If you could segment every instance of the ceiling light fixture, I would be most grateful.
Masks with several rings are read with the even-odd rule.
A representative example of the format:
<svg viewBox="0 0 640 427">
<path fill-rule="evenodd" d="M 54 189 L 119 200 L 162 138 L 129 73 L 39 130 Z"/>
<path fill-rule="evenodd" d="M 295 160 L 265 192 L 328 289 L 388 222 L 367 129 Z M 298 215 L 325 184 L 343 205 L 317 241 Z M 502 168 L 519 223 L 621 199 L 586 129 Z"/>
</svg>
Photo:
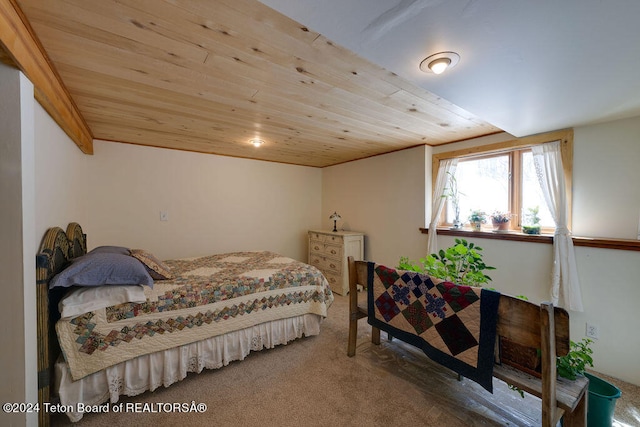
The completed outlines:
<svg viewBox="0 0 640 427">
<path fill-rule="evenodd" d="M 264 144 L 264 141 L 256 138 L 249 141 L 250 143 L 256 147 L 259 147 Z"/>
<path fill-rule="evenodd" d="M 431 55 L 423 60 L 420 64 L 420 69 L 424 72 L 430 73 L 439 74 L 443 73 L 446 69 L 452 68 L 458 63 L 460 58 L 458 54 L 454 52 L 440 52 L 435 54 Z"/>
</svg>

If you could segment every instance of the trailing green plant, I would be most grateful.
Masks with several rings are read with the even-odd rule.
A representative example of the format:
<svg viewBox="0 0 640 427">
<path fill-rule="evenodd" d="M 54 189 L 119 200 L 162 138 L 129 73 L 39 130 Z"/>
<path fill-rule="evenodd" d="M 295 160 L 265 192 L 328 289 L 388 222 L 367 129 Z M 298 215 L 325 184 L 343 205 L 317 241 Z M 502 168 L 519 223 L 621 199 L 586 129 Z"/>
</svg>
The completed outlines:
<svg viewBox="0 0 640 427">
<path fill-rule="evenodd" d="M 516 392 L 523 398 L 525 397 L 524 392 L 524 390 L 512 384 L 507 384 L 508 388 L 511 390 Z"/>
<path fill-rule="evenodd" d="M 587 338 L 583 338 L 581 342 L 576 342 L 570 341 L 570 349 L 567 355 L 559 357 L 557 359 L 556 367 L 558 376 L 560 376 L 574 381 L 578 375 L 583 375 L 587 366 L 593 367 L 593 361 L 592 356 L 593 350 L 589 347 L 593 341 Z"/>
<path fill-rule="evenodd" d="M 417 262 L 409 260 L 408 257 L 401 257 L 397 269 L 414 271 L 427 274 L 440 279 L 458 284 L 470 286 L 482 286 L 492 280 L 489 276 L 484 273 L 487 270 L 493 270 L 496 268 L 486 265 L 482 258 L 482 248 L 468 242 L 464 239 L 460 239 L 456 238 L 454 245 L 446 249 L 422 258 Z"/>
</svg>

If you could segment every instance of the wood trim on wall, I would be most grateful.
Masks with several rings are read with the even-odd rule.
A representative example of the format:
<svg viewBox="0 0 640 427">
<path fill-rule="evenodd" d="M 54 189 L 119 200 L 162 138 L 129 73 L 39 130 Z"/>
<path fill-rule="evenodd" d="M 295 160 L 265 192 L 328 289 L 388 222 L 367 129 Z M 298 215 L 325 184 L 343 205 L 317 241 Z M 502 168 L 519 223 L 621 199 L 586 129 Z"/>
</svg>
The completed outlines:
<svg viewBox="0 0 640 427">
<path fill-rule="evenodd" d="M 495 233 L 484 231 L 476 231 L 460 229 L 438 228 L 436 234 L 468 238 L 480 238 L 496 240 L 500 240 L 517 241 L 531 243 L 536 243 L 553 244 L 553 235 L 544 234 L 540 235 L 528 235 L 516 232 L 510 233 Z M 632 251 L 640 251 L 640 240 L 607 238 L 599 238 L 572 236 L 573 243 L 575 247 L 588 247 L 606 249 L 612 249 Z M 428 228 L 420 228 L 421 233 L 428 234 Z"/>
<path fill-rule="evenodd" d="M 34 97 L 54 120 L 85 154 L 93 154 L 93 136 L 58 74 L 50 61 L 22 11 L 14 0 L 0 0 L 0 46 L 12 61 L 14 66 L 21 70 L 34 85 Z"/>
</svg>

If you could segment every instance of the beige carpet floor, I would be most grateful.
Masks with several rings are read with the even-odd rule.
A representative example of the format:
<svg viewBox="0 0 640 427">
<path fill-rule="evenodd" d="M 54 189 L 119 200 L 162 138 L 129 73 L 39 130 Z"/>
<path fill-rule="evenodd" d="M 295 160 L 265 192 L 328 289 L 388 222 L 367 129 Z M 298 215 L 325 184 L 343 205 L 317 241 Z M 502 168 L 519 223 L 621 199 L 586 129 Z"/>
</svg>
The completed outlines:
<svg viewBox="0 0 640 427">
<path fill-rule="evenodd" d="M 76 425 L 93 426 L 133 425 L 138 426 L 319 426 L 400 426 L 407 425 L 460 427 L 475 426 L 535 426 L 540 424 L 540 400 L 527 394 L 524 399 L 494 378 L 494 394 L 489 393 L 468 379 L 458 380 L 454 373 L 430 361 L 421 351 L 396 340 L 389 342 L 383 332 L 383 342 L 379 347 L 370 344 L 370 328 L 363 319 L 359 323 L 357 355 L 352 358 L 346 356 L 348 321 L 348 297 L 337 296 L 319 336 L 304 338 L 276 348 L 253 353 L 242 362 L 234 362 L 223 368 L 189 376 L 179 383 L 134 397 L 121 397 L 121 403 L 204 403 L 208 409 L 202 413 L 122 413 L 88 414 Z M 640 426 L 640 388 L 609 377 L 601 376 L 619 387 L 623 394 L 617 401 L 614 427 Z M 52 417 L 53 426 L 70 425 L 65 415 Z"/>
</svg>

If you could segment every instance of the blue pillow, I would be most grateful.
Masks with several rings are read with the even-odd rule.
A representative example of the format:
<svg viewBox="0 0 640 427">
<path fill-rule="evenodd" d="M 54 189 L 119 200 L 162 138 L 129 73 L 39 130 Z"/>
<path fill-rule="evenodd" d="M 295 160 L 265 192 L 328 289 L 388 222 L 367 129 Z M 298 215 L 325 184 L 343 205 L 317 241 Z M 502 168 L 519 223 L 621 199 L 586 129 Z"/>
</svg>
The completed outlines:
<svg viewBox="0 0 640 427">
<path fill-rule="evenodd" d="M 125 247 L 117 246 L 99 246 L 90 251 L 89 253 L 93 254 L 94 253 L 116 253 L 124 255 L 129 255 L 131 254 L 129 249 Z"/>
<path fill-rule="evenodd" d="M 86 286 L 115 285 L 146 285 L 153 288 L 153 280 L 142 263 L 132 256 L 115 253 L 108 253 L 98 252 L 96 253 L 88 253 L 72 260 L 69 266 L 53 277 L 49 285 L 50 289 L 57 287 Z"/>
</svg>

